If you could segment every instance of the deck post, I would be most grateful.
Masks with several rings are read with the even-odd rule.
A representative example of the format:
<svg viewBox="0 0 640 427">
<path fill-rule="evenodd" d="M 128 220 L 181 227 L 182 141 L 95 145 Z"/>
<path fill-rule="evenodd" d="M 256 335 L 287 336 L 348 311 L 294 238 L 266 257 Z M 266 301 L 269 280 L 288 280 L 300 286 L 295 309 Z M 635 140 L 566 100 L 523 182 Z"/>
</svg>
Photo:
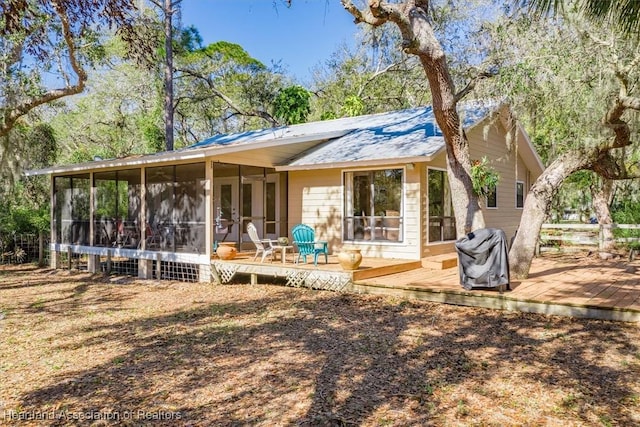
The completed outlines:
<svg viewBox="0 0 640 427">
<path fill-rule="evenodd" d="M 153 279 L 153 259 L 139 259 L 138 264 L 138 278 L 143 279 Z"/>
<path fill-rule="evenodd" d="M 220 285 L 222 284 L 222 279 L 220 275 L 213 262 L 211 264 L 210 270 L 211 268 L 211 276 L 213 280 L 214 283 Z"/>
<path fill-rule="evenodd" d="M 250 284 L 253 285 L 257 285 L 258 283 L 258 275 L 256 273 L 252 273 L 250 276 Z"/>
<path fill-rule="evenodd" d="M 61 253 L 58 251 L 54 249 L 50 249 L 49 260 L 50 267 L 53 269 L 60 269 L 61 265 Z"/>
<path fill-rule="evenodd" d="M 157 280 L 161 280 L 162 276 L 161 271 L 162 273 L 162 267 L 161 269 L 162 263 L 162 256 L 160 252 L 159 251 L 156 255 L 156 276 Z"/>
<path fill-rule="evenodd" d="M 68 264 L 68 270 L 71 271 L 72 269 L 72 255 L 73 255 L 71 247 L 69 247 L 67 248 Z"/>
<path fill-rule="evenodd" d="M 100 256 L 98 255 L 88 254 L 88 259 L 87 268 L 88 272 L 93 273 L 93 274 L 97 273 L 99 268 L 100 262 Z"/>
<path fill-rule="evenodd" d="M 604 242 L 605 240 L 604 235 L 604 231 L 603 229 L 605 225 L 603 224 L 599 224 L 598 237 L 598 250 L 601 251 L 603 250 L 604 246 Z"/>
<path fill-rule="evenodd" d="M 107 275 L 111 274 L 112 264 L 111 249 L 108 249 L 107 251 L 106 270 L 105 272 Z"/>
</svg>

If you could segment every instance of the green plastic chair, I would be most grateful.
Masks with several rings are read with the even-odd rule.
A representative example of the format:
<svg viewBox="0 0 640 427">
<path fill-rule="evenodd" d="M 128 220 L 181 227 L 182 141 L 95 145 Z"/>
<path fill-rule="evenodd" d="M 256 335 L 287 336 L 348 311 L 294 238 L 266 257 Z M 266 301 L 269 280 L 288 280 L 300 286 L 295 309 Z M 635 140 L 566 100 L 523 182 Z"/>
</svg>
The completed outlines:
<svg viewBox="0 0 640 427">
<path fill-rule="evenodd" d="M 317 265 L 319 255 L 324 253 L 325 260 L 325 264 L 328 263 L 328 242 L 324 241 L 315 241 L 315 232 L 311 227 L 305 224 L 298 224 L 292 228 L 293 243 L 298 247 L 298 255 L 296 259 L 296 263 L 299 263 L 301 256 L 306 264 L 307 260 L 307 255 L 313 255 L 314 259 L 314 265 Z"/>
</svg>

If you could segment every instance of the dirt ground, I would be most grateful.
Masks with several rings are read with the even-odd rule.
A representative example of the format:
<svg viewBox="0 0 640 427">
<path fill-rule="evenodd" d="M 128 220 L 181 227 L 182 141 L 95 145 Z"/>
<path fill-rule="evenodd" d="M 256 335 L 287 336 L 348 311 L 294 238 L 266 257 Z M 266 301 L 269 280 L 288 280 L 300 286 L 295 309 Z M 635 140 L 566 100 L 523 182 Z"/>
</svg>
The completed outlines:
<svg viewBox="0 0 640 427">
<path fill-rule="evenodd" d="M 317 426 L 351 425 L 372 426 L 621 426 L 640 425 L 640 325 L 449 306 L 424 302 L 265 285 L 156 282 L 17 266 L 0 268 L 0 425 L 26 425 Z"/>
</svg>

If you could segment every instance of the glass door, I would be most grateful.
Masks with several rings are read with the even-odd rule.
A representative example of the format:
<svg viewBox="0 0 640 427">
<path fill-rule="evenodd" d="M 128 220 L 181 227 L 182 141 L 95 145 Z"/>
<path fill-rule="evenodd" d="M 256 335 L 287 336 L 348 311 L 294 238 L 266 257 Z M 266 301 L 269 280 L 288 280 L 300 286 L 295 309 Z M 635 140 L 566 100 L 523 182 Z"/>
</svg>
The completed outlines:
<svg viewBox="0 0 640 427">
<path fill-rule="evenodd" d="M 213 199 L 214 217 L 214 240 L 218 242 L 238 242 L 239 219 L 238 177 L 226 177 L 224 178 L 214 178 L 214 195 Z"/>
<path fill-rule="evenodd" d="M 247 223 L 252 222 L 255 226 L 258 234 L 262 239 L 264 235 L 264 179 L 256 179 L 244 178 L 242 186 L 242 223 L 243 235 L 242 242 L 250 241 L 247 231 Z"/>
</svg>

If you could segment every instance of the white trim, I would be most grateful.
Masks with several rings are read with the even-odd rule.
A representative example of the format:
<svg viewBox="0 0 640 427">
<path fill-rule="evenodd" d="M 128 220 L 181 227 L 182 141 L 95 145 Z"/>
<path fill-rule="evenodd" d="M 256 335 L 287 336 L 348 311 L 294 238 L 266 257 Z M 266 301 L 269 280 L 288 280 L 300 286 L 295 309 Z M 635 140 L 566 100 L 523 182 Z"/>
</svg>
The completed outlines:
<svg viewBox="0 0 640 427">
<path fill-rule="evenodd" d="M 139 259 L 167 261 L 180 262 L 196 264 L 210 264 L 210 258 L 205 254 L 174 252 L 151 251 L 145 250 L 119 248 L 101 247 L 97 247 L 59 243 L 50 243 L 50 250 L 57 252 L 67 252 L 70 248 L 73 253 L 79 253 L 93 255 L 106 256 L 109 254 L 112 256 L 119 256 L 128 258 Z"/>
<path fill-rule="evenodd" d="M 354 161 L 336 162 L 320 164 L 296 165 L 297 166 L 282 165 L 274 167 L 276 171 L 297 171 L 340 168 L 347 169 L 351 169 L 362 168 L 363 170 L 382 169 L 386 169 L 392 167 L 392 165 L 398 165 L 405 168 L 407 163 L 422 163 L 431 161 L 444 150 L 444 146 L 432 155 L 428 156 L 398 157 L 374 160 L 367 159 L 367 160 Z"/>
</svg>

